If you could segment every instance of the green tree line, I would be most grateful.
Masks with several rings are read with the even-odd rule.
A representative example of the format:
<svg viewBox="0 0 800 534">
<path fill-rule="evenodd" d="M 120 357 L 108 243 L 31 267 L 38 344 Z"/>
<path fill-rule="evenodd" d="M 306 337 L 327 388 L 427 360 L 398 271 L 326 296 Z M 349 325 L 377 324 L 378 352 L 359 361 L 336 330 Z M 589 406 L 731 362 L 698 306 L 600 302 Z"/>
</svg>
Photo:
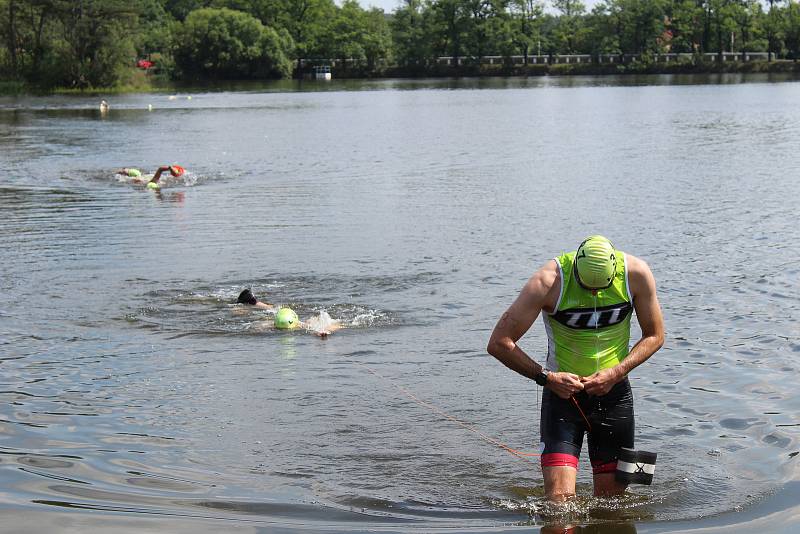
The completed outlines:
<svg viewBox="0 0 800 534">
<path fill-rule="evenodd" d="M 315 60 L 348 60 L 340 63 L 365 75 L 389 72 L 428 73 L 440 55 L 474 61 L 486 56 L 529 56 L 564 54 L 638 54 L 645 59 L 657 53 L 768 52 L 771 58 L 800 59 L 800 4 L 795 0 L 602 0 L 589 9 L 579 0 L 401 0 L 391 14 L 375 8 L 365 9 L 355 0 L 173 0 L 0 0 L 0 79 L 22 81 L 44 87 L 106 87 L 116 85 L 129 76 L 137 59 L 152 60 L 159 75 L 179 80 L 280 78 L 299 73 Z"/>
<path fill-rule="evenodd" d="M 552 0 L 547 3 L 542 0 L 405 0 L 392 16 L 393 54 L 398 64 L 427 66 L 437 56 L 460 58 L 478 58 L 485 56 L 580 54 L 637 54 L 645 56 L 662 53 L 723 53 L 768 52 L 773 57 L 800 59 L 800 44 L 798 40 L 800 4 L 795 0 L 768 0 L 765 4 L 755 0 L 602 0 L 589 9 L 579 0 Z"/>
</svg>

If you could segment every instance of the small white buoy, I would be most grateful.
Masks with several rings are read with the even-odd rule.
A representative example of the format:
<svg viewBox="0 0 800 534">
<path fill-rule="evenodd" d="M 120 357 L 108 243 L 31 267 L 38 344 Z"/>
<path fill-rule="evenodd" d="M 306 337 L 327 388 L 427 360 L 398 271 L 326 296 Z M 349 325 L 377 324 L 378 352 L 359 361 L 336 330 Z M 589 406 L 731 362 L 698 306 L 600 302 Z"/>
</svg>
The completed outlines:
<svg viewBox="0 0 800 534">
<path fill-rule="evenodd" d="M 192 96 L 190 95 L 186 97 L 188 101 L 189 100 L 192 100 Z"/>
<path fill-rule="evenodd" d="M 171 95 L 167 98 L 170 100 L 174 100 L 178 97 L 174 95 Z"/>
<path fill-rule="evenodd" d="M 101 113 L 105 113 L 108 112 L 109 108 L 109 104 L 105 100 L 101 100 L 100 107 L 100 109 Z"/>
<path fill-rule="evenodd" d="M 148 104 L 148 111 L 152 111 L 153 110 L 153 106 L 152 104 Z"/>
</svg>

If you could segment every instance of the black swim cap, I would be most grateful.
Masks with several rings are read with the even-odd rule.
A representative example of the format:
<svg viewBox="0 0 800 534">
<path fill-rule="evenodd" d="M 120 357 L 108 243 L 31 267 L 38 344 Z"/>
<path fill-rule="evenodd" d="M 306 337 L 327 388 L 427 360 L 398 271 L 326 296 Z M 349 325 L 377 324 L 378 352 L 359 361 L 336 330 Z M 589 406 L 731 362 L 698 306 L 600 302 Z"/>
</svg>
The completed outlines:
<svg viewBox="0 0 800 534">
<path fill-rule="evenodd" d="M 237 300 L 237 303 L 241 303 L 245 304 L 256 305 L 257 301 L 256 297 L 254 296 L 249 288 L 247 288 L 240 293 Z"/>
</svg>

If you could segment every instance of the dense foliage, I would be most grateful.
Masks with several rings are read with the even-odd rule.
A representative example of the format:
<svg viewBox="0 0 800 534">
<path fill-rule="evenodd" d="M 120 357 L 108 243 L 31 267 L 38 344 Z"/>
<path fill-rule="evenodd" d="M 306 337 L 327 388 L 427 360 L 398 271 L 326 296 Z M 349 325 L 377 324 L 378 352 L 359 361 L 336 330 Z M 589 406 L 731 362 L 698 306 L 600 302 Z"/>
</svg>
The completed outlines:
<svg viewBox="0 0 800 534">
<path fill-rule="evenodd" d="M 293 41 L 286 31 L 266 27 L 257 19 L 246 13 L 226 8 L 202 8 L 190 12 L 176 31 L 174 54 L 176 65 L 185 78 L 234 79 L 284 77 L 291 75 L 291 63 L 289 56 L 293 51 Z"/>
<path fill-rule="evenodd" d="M 777 56 L 797 57 L 796 34 L 798 5 L 796 0 L 769 0 L 765 5 L 756 0 L 601 0 L 590 10 L 579 0 L 485 0 L 406 0 L 395 12 L 392 20 L 395 54 L 400 64 L 419 65 L 439 55 L 458 57 L 570 54 L 639 54 L 644 55 L 669 52 L 691 53 L 754 52 L 770 52 Z"/>
<path fill-rule="evenodd" d="M 101 87 L 124 83 L 139 58 L 152 61 L 159 75 L 180 79 L 229 79 L 285 77 L 308 68 L 316 61 L 339 60 L 338 68 L 365 74 L 384 72 L 388 68 L 408 73 L 428 73 L 438 57 L 449 56 L 471 62 L 486 56 L 512 57 L 561 54 L 638 54 L 645 60 L 657 53 L 769 52 L 771 58 L 800 59 L 800 5 L 797 0 L 598 0 L 590 10 L 578 0 L 402 0 L 393 13 L 364 8 L 354 0 L 101 0 L 0 0 L 0 79 L 26 81 L 40 86 Z"/>
</svg>

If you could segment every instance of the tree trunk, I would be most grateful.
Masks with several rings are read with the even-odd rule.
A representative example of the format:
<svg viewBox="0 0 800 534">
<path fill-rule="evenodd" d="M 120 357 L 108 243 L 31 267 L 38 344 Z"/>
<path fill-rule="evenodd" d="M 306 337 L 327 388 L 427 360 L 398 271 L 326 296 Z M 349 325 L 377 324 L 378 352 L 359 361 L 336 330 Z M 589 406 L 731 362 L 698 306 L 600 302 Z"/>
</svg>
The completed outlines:
<svg viewBox="0 0 800 534">
<path fill-rule="evenodd" d="M 17 69 L 18 69 L 16 29 L 15 22 L 15 0 L 9 0 L 9 11 L 8 34 L 8 47 L 12 71 L 16 77 L 18 74 Z"/>
<path fill-rule="evenodd" d="M 36 33 L 33 55 L 33 71 L 37 77 L 41 63 L 43 53 L 42 38 L 45 21 L 47 15 L 47 11 L 45 7 L 43 7 L 40 16 L 38 26 Z"/>
<path fill-rule="evenodd" d="M 746 26 L 743 26 L 742 29 L 742 38 L 741 36 L 742 41 L 741 46 L 742 46 L 741 57 L 742 62 L 746 61 L 747 36 Z"/>
<path fill-rule="evenodd" d="M 772 62 L 772 56 L 774 36 L 774 30 L 772 26 L 772 20 L 769 21 L 768 32 L 768 62 Z M 774 0 L 769 0 L 769 6 L 770 6 L 768 14 L 769 17 L 773 16 Z"/>
</svg>

